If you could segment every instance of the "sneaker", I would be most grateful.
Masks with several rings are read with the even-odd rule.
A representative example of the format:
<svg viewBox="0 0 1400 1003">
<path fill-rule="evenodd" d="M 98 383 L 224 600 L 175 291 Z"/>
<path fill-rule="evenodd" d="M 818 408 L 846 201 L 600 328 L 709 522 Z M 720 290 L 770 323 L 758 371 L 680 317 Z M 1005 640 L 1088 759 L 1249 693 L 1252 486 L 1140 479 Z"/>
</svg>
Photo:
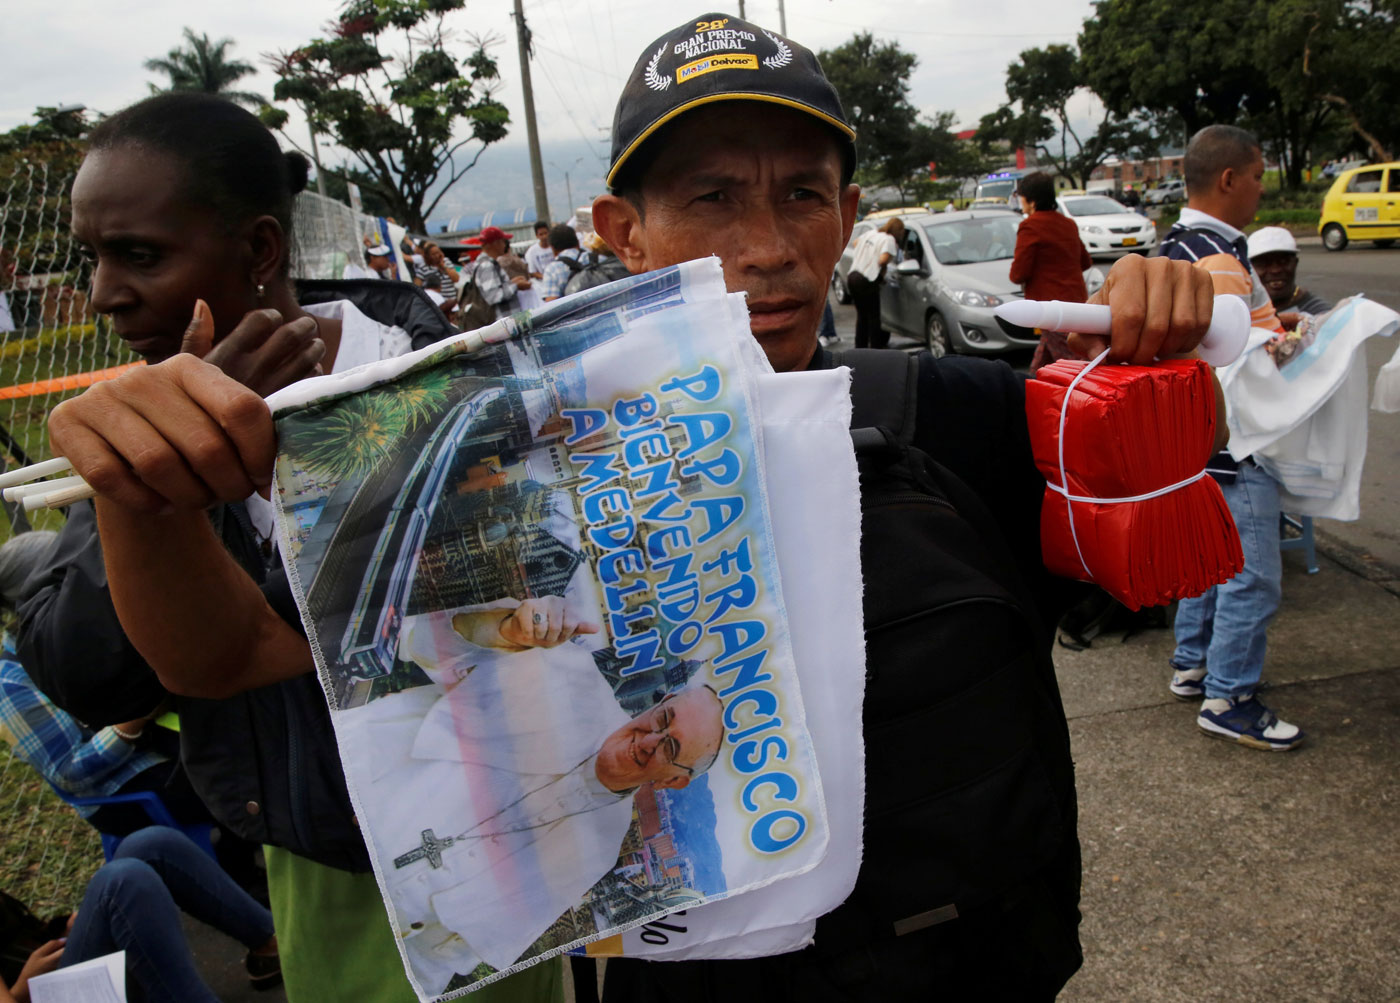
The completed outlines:
<svg viewBox="0 0 1400 1003">
<path fill-rule="evenodd" d="M 824 348 L 828 348 L 840 344 L 840 338 L 837 334 L 830 336 L 819 336 L 819 344 Z"/>
<path fill-rule="evenodd" d="M 1283 721 L 1252 695 L 1230 699 L 1205 699 L 1197 723 L 1203 733 L 1210 737 L 1231 740 L 1252 748 L 1270 751 L 1287 751 L 1301 745 L 1305 735 L 1297 726 Z"/>
<path fill-rule="evenodd" d="M 1174 672 L 1169 687 L 1172 694 L 1178 699 L 1184 701 L 1198 700 L 1204 698 L 1204 681 L 1207 671 L 1205 667 L 1190 669 L 1180 668 L 1171 662 Z"/>
<path fill-rule="evenodd" d="M 249 977 L 249 982 L 254 991 L 267 991 L 282 984 L 282 974 L 280 968 L 280 958 L 278 954 L 255 954 L 250 951 L 244 956 L 244 965 Z"/>
</svg>

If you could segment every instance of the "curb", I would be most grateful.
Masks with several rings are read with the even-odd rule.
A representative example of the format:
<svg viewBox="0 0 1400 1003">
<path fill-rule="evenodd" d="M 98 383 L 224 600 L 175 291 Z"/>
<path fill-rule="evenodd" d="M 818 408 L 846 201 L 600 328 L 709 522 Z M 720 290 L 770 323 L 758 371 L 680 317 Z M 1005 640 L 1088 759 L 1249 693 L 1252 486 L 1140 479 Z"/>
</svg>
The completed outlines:
<svg viewBox="0 0 1400 1003">
<path fill-rule="evenodd" d="M 1325 531 L 1314 528 L 1314 536 L 1317 550 L 1349 572 L 1384 589 L 1400 598 L 1400 569 L 1392 568 L 1369 553 Z"/>
</svg>

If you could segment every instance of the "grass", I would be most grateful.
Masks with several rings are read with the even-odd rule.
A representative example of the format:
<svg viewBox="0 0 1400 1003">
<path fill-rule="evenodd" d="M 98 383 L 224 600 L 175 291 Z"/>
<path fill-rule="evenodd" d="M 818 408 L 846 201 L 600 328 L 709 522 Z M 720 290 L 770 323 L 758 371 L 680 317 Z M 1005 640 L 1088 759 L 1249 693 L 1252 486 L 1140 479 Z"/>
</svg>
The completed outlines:
<svg viewBox="0 0 1400 1003">
<path fill-rule="evenodd" d="M 60 800 L 27 764 L 13 756 L 7 747 L 0 745 L 0 866 L 0 888 L 21 901 L 42 919 L 76 910 L 88 882 L 103 862 L 99 835 L 72 808 Z"/>
</svg>

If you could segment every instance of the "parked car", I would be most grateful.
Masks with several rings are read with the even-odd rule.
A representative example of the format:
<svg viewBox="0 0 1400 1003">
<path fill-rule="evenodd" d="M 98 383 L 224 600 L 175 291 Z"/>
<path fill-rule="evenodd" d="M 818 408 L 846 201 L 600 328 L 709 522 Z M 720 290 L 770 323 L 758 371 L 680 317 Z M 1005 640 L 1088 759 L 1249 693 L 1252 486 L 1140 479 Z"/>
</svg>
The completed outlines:
<svg viewBox="0 0 1400 1003">
<path fill-rule="evenodd" d="M 907 219 L 902 261 L 896 267 L 897 284 L 885 284 L 881 291 L 881 321 L 886 328 L 922 340 L 934 356 L 955 352 L 994 354 L 1014 349 L 1035 347 L 1036 339 L 1014 337 L 1005 333 L 993 318 L 992 309 L 1007 300 L 1021 298 L 1021 289 L 1008 279 L 1020 217 L 997 209 L 933 214 Z M 1103 273 L 1094 267 L 1084 273 L 1091 294 L 1104 283 Z"/>
<path fill-rule="evenodd" d="M 1320 215 L 1318 231 L 1326 248 L 1331 251 L 1344 250 L 1350 240 L 1371 240 L 1379 247 L 1391 247 L 1400 236 L 1400 161 L 1352 168 L 1339 174 L 1325 196 Z"/>
<path fill-rule="evenodd" d="M 1160 182 L 1157 186 L 1146 191 L 1144 197 L 1145 204 L 1162 205 L 1186 201 L 1186 191 L 1185 182 L 1180 179 L 1172 179 Z"/>
<path fill-rule="evenodd" d="M 1322 168 L 1321 175 L 1328 178 L 1336 178 L 1339 174 L 1357 167 L 1365 166 L 1367 162 L 1364 160 L 1357 159 L 1345 161 L 1334 161 L 1326 165 Z"/>
<path fill-rule="evenodd" d="M 831 287 L 838 303 L 845 304 L 850 303 L 850 295 L 846 280 L 853 258 L 855 246 L 859 238 L 871 229 L 882 226 L 887 219 L 893 216 L 925 215 L 930 211 L 923 207 L 908 207 L 896 209 L 876 211 L 868 214 L 854 225 L 851 237 L 839 260 L 831 280 Z"/>
<path fill-rule="evenodd" d="M 1158 240 L 1155 225 L 1145 217 L 1126 208 L 1114 199 L 1100 195 L 1067 196 L 1062 194 L 1057 200 L 1060 210 L 1078 225 L 1081 240 L 1091 256 L 1100 257 L 1111 256 L 1116 257 L 1135 252 L 1146 253 L 1156 246 Z"/>
</svg>

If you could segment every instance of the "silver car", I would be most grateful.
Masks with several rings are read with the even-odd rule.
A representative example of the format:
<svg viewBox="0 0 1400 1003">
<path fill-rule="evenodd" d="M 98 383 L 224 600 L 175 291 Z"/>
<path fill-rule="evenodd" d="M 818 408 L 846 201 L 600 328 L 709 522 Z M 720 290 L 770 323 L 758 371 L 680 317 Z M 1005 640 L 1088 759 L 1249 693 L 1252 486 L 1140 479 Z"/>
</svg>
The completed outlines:
<svg viewBox="0 0 1400 1003">
<path fill-rule="evenodd" d="M 886 282 L 881 291 L 881 318 L 883 327 L 923 341 L 934 357 L 952 353 L 992 354 L 1036 346 L 1037 340 L 1030 331 L 1025 338 L 1008 335 L 995 321 L 992 310 L 1006 300 L 1022 298 L 1021 289 L 1008 279 L 1020 217 L 998 210 L 973 210 L 906 218 L 902 259 L 894 270 L 896 282 Z M 1102 285 L 1105 277 L 1097 267 L 1084 272 L 1090 295 Z"/>
<path fill-rule="evenodd" d="M 930 214 L 927 209 L 920 207 L 907 207 L 873 213 L 854 224 L 851 235 L 834 272 L 830 283 L 837 302 L 841 304 L 850 303 L 850 294 L 846 280 L 853 260 L 855 248 L 861 237 L 872 229 L 882 226 L 893 216 L 901 216 L 907 224 L 907 217 L 916 215 L 921 216 Z"/>
</svg>

